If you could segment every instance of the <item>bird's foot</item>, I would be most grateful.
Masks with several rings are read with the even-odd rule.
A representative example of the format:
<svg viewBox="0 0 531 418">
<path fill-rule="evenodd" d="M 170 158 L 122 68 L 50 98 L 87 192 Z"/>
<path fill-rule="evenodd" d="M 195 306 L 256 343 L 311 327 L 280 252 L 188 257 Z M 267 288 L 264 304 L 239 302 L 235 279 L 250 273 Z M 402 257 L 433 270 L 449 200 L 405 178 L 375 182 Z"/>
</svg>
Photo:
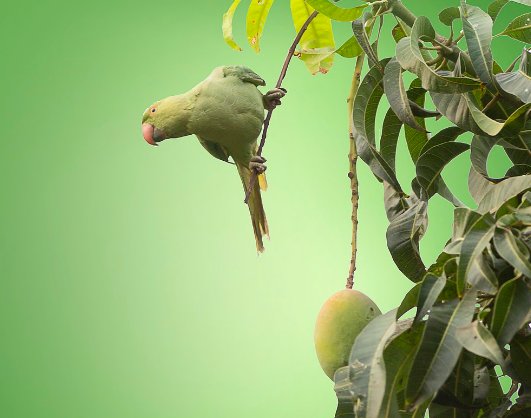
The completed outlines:
<svg viewBox="0 0 531 418">
<path fill-rule="evenodd" d="M 269 91 L 263 96 L 264 106 L 264 107 L 268 109 L 272 106 L 270 105 L 277 106 L 281 105 L 281 101 L 280 99 L 286 95 L 287 91 L 286 89 L 282 88 L 276 88 Z"/>
<path fill-rule="evenodd" d="M 265 172 L 267 168 L 264 164 L 267 160 L 263 157 L 259 156 L 255 156 L 251 158 L 251 163 L 250 161 L 249 167 L 251 171 L 253 170 L 257 172 L 257 174 L 261 174 Z"/>
</svg>

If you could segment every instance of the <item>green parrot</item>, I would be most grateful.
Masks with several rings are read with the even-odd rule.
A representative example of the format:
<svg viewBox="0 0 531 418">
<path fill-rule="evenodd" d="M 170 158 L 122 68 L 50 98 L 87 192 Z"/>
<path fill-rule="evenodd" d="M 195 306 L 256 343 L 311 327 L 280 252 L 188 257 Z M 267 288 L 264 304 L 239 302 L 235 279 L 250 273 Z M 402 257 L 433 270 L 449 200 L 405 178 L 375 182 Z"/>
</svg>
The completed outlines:
<svg viewBox="0 0 531 418">
<path fill-rule="evenodd" d="M 287 92 L 283 89 L 274 89 L 263 95 L 256 86 L 265 86 L 265 81 L 249 68 L 241 66 L 224 66 L 215 68 L 206 79 L 186 93 L 169 97 L 154 103 L 143 113 L 142 128 L 144 139 L 150 144 L 155 146 L 163 140 L 195 134 L 201 144 L 212 156 L 226 162 L 231 157 L 237 167 L 244 189 L 248 189 L 252 169 L 258 171 L 258 179 L 251 193 L 248 203 L 258 252 L 264 252 L 263 237 L 270 235 L 262 201 L 260 190 L 266 190 L 267 184 L 265 177 L 265 159 L 257 155 L 257 139 L 261 131 L 264 120 L 264 109 L 269 109 L 271 104 L 280 105 L 280 100 Z"/>
</svg>

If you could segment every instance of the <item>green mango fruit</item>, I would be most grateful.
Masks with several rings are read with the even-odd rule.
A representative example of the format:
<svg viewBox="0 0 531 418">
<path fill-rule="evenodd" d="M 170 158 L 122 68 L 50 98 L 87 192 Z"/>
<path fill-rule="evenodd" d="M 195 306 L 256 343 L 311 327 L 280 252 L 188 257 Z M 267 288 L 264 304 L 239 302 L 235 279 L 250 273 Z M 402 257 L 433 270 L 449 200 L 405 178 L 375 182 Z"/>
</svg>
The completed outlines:
<svg viewBox="0 0 531 418">
<path fill-rule="evenodd" d="M 351 289 L 344 289 L 331 296 L 324 304 L 317 317 L 314 336 L 317 357 L 323 370 L 328 377 L 333 380 L 334 374 L 337 369 L 347 365 L 351 349 L 356 338 L 367 324 L 375 317 L 381 314 L 380 310 L 370 298 L 361 292 Z"/>
</svg>

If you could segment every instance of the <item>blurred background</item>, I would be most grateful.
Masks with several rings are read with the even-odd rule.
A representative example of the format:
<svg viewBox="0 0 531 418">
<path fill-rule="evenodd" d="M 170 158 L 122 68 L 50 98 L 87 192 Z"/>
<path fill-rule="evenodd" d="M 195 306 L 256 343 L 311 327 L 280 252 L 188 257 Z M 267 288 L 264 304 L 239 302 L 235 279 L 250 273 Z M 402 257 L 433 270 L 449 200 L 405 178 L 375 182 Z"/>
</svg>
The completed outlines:
<svg viewBox="0 0 531 418">
<path fill-rule="evenodd" d="M 258 259 L 243 190 L 235 168 L 211 157 L 193 137 L 171 140 L 154 149 L 141 138 L 141 114 L 153 101 L 189 90 L 219 65 L 247 65 L 259 74 L 273 87 L 295 33 L 287 0 L 277 0 L 270 11 L 258 56 L 245 41 L 246 2 L 241 3 L 234 18 L 234 35 L 244 52 L 233 51 L 222 41 L 221 20 L 232 1 L 206 0 L 194 2 L 172 1 L 10 2 L 0 17 L 3 43 L 2 118 L 4 129 L 1 157 L 2 181 L 0 327 L 0 416 L 8 418 L 215 417 L 332 417 L 337 405 L 332 383 L 320 369 L 313 347 L 313 326 L 318 311 L 327 298 L 344 287 L 349 268 L 351 229 L 350 183 L 348 177 L 348 120 L 346 103 L 355 61 L 337 57 L 330 73 L 311 76 L 302 62 L 294 58 L 283 85 L 290 91 L 273 116 L 264 153 L 268 161 L 269 189 L 263 198 L 272 236 L 265 253 Z M 396 307 L 412 285 L 395 267 L 386 247 L 385 233 L 388 223 L 383 207 L 382 187 L 360 160 L 359 246 L 355 288 L 369 295 L 384 312 Z M 421 246 L 424 262 L 431 265 L 450 236 L 454 208 L 436 196 L 429 204 L 430 226 Z M 474 208 L 466 187 L 470 153 L 464 153 L 445 170 L 444 178 L 458 197 Z M 442 2 L 431 0 L 403 0 L 413 13 L 430 17 L 441 35 L 449 32 L 436 18 Z M 521 43 L 497 37 L 493 42 L 496 59 L 504 69 L 521 51 Z M 398 151 L 399 178 L 407 191 L 414 171 L 403 140 Z M 494 29 L 497 34 L 516 16 L 529 10 L 512 2 L 502 11 Z M 380 57 L 394 54 L 390 19 L 381 32 Z M 489 166 L 492 175 L 503 175 L 508 162 L 495 150 Z M 353 35 L 349 23 L 333 24 L 338 46 Z M 341 7 L 359 5 L 359 1 L 342 1 Z M 459 6 L 458 0 L 444 3 L 444 7 Z M 430 124 L 434 132 L 444 125 Z"/>
</svg>

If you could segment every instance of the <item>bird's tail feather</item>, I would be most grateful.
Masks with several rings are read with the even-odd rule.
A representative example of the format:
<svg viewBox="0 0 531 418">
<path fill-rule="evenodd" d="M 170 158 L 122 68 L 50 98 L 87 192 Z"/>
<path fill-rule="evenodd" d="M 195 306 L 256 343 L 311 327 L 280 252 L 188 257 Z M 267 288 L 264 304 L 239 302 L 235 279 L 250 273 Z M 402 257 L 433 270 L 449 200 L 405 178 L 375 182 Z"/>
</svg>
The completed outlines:
<svg viewBox="0 0 531 418">
<path fill-rule="evenodd" d="M 260 189 L 265 189 L 267 186 L 264 173 L 258 176 L 258 181 L 255 183 L 248 202 L 249 209 L 256 241 L 257 250 L 264 253 L 263 238 L 265 236 L 269 237 L 269 231 L 265 213 L 263 207 Z M 242 163 L 236 162 L 236 163 L 242 182 L 245 191 L 247 191 L 250 182 L 251 172 L 248 166 Z"/>
</svg>

